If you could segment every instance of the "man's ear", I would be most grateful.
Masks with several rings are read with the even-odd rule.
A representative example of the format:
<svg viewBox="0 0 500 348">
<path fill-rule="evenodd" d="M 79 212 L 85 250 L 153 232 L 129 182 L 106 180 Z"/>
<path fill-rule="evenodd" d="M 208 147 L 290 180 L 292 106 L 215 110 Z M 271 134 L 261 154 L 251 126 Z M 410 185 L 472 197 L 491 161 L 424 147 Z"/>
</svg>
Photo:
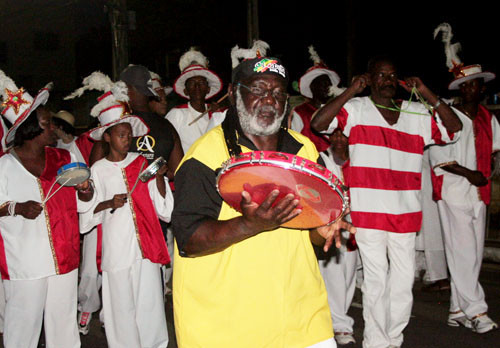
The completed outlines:
<svg viewBox="0 0 500 348">
<path fill-rule="evenodd" d="M 110 141 L 110 135 L 106 132 L 104 132 L 102 138 L 103 141 L 107 143 L 111 142 Z"/>
</svg>

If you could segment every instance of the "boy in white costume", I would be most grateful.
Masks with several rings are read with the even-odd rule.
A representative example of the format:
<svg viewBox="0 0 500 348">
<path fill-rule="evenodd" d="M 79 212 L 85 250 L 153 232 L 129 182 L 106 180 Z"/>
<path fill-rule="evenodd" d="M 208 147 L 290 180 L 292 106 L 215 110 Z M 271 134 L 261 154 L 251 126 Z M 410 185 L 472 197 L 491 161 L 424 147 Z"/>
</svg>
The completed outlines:
<svg viewBox="0 0 500 348">
<path fill-rule="evenodd" d="M 354 236 L 347 231 L 342 231 L 342 244 L 340 248 L 331 249 L 324 257 L 319 259 L 319 268 L 325 283 L 335 336 L 334 337 L 339 345 L 344 345 L 356 342 L 353 336 L 353 329 L 354 319 L 347 314 L 353 298 L 356 285 L 356 271 L 358 263 L 358 252 L 355 246 Z M 348 141 L 340 129 L 336 129 L 329 138 L 332 146 L 325 151 L 320 153 L 326 167 L 346 185 L 348 185 Z"/>
<path fill-rule="evenodd" d="M 34 99 L 22 88 L 18 89 L 10 78 L 0 71 L 0 92 L 3 96 L 2 115 L 8 119 L 12 125 L 6 135 L 6 144 L 13 144 L 5 155 L 0 158 L 0 253 L 0 264 L 6 300 L 3 345 L 7 348 L 37 348 L 43 321 L 46 347 L 63 347 L 74 348 L 81 347 L 76 322 L 76 309 L 79 249 L 78 213 L 91 208 L 94 196 L 92 185 L 86 180 L 74 188 L 56 185 L 57 175 L 61 167 L 75 161 L 75 157 L 65 150 L 49 147 L 57 140 L 51 113 L 43 107 L 49 96 L 49 85 L 42 89 Z"/>
<path fill-rule="evenodd" d="M 492 173 L 491 166 L 492 154 L 500 150 L 500 126 L 495 116 L 480 104 L 485 87 L 484 83 L 495 79 L 494 73 L 483 71 L 480 65 L 463 66 L 454 50 L 446 50 L 448 67 L 455 77 L 448 87 L 451 90 L 459 90 L 461 102 L 454 105 L 455 112 L 460 118 L 463 125 L 462 135 L 457 142 L 449 146 L 432 148 L 429 154 L 437 176 L 434 183 L 435 194 L 443 227 L 446 254 L 451 278 L 451 288 L 450 311 L 447 325 L 454 326 L 462 325 L 478 333 L 485 333 L 499 326 L 487 315 L 488 308 L 483 290 L 479 282 L 479 275 L 482 262 L 486 222 L 486 208 L 490 202 Z M 437 27 L 436 32 L 443 31 L 443 39 L 445 46 L 450 44 L 445 38 L 451 39 L 451 28 L 446 22 Z"/>
<path fill-rule="evenodd" d="M 154 179 L 144 182 L 139 179 L 139 175 L 147 166 L 147 161 L 143 156 L 129 151 L 133 137 L 143 136 L 150 130 L 139 117 L 129 115 L 126 103 L 128 98 L 126 85 L 120 81 L 102 89 L 107 93 L 99 98 L 99 102 L 91 111 L 91 115 L 99 117 L 101 127 L 91 131 L 90 135 L 95 141 L 104 140 L 109 146 L 109 152 L 106 157 L 94 163 L 91 170 L 96 189 L 97 202 L 91 212 L 82 215 L 81 222 L 82 231 L 98 223 L 102 223 L 103 233 L 101 266 L 103 275 L 102 290 L 103 313 L 105 319 L 107 340 L 109 348 L 120 347 L 168 347 L 168 338 L 161 281 L 160 266 L 169 262 L 170 260 L 158 218 L 168 222 L 173 208 L 173 198 L 165 176 L 166 166 L 161 168 Z M 89 88 L 98 88 L 96 84 L 88 83 Z"/>
</svg>

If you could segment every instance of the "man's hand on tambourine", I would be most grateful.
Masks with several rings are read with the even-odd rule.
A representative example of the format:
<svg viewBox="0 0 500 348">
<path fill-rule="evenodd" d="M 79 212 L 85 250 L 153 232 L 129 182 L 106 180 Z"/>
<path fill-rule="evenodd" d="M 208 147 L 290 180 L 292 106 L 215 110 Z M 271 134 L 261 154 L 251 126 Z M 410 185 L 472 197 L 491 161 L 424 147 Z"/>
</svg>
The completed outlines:
<svg viewBox="0 0 500 348">
<path fill-rule="evenodd" d="M 260 205 L 252 200 L 250 193 L 246 191 L 242 191 L 242 199 L 240 204 L 244 223 L 250 231 L 257 232 L 272 230 L 289 221 L 299 215 L 303 210 L 295 208 L 299 205 L 299 201 L 293 194 L 289 194 L 284 197 L 273 207 L 274 204 L 279 194 L 279 190 L 272 190 Z"/>
<path fill-rule="evenodd" d="M 340 219 L 333 224 L 320 227 L 319 226 L 316 230 L 319 235 L 325 239 L 323 249 L 326 253 L 330 249 L 331 245 L 335 242 L 335 246 L 340 249 L 341 243 L 341 234 L 342 230 L 346 230 L 353 234 L 357 233 L 356 232 L 356 228 L 350 223 L 342 219 Z"/>
</svg>

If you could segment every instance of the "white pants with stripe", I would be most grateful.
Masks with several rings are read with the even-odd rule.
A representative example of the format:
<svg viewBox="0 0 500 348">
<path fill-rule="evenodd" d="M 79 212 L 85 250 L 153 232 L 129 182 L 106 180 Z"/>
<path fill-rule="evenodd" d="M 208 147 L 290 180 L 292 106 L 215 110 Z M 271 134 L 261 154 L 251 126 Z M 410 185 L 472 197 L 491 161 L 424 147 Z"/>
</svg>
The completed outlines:
<svg viewBox="0 0 500 348">
<path fill-rule="evenodd" d="M 82 257 L 80 272 L 80 282 L 78 288 L 78 310 L 81 312 L 88 312 L 92 313 L 98 311 L 101 306 L 99 291 L 102 281 L 102 277 L 98 272 L 96 256 L 97 254 L 97 240 L 98 242 L 97 228 L 94 228 L 83 236 Z"/>
<path fill-rule="evenodd" d="M 3 333 L 4 323 L 5 302 L 5 294 L 3 286 L 3 282 L 0 276 L 0 333 Z"/>
<path fill-rule="evenodd" d="M 412 289 L 414 279 L 415 257 L 415 233 L 395 233 L 369 229 L 357 228 L 356 238 L 363 265 L 364 279 L 362 287 L 363 299 L 363 314 L 365 325 L 363 343 L 363 348 L 386 348 L 390 345 L 401 346 L 403 339 L 403 331 L 409 321 L 413 302 Z"/>
<path fill-rule="evenodd" d="M 6 300 L 4 331 L 4 348 L 37 348 L 43 321 L 45 333 L 46 348 L 73 348 L 80 347 L 80 339 L 76 322 L 77 308 L 77 292 L 78 270 L 76 269 L 71 272 L 63 275 L 57 275 L 35 280 L 3 280 Z"/>
<path fill-rule="evenodd" d="M 475 203 L 472 208 L 468 209 L 458 207 L 441 200 L 438 204 L 440 214 L 443 228 L 446 255 L 451 278 L 451 289 L 450 312 L 455 312 L 461 309 L 470 319 L 478 314 L 489 311 L 485 300 L 484 292 L 479 282 L 479 275 L 481 267 L 484 247 L 486 212 L 486 205 L 482 202 Z"/>
<path fill-rule="evenodd" d="M 102 295 L 106 337 L 109 348 L 165 348 L 168 344 L 168 336 L 161 280 L 160 266 L 146 259 L 138 260 L 129 268 L 111 272 L 103 271 Z"/>
<path fill-rule="evenodd" d="M 332 320 L 334 332 L 347 332 L 352 333 L 354 321 L 347 313 L 352 301 L 354 294 L 356 282 L 356 271 L 358 255 L 358 251 L 341 251 L 333 246 L 336 250 L 336 254 L 326 260 L 319 260 L 319 269 L 325 283 Z"/>
</svg>

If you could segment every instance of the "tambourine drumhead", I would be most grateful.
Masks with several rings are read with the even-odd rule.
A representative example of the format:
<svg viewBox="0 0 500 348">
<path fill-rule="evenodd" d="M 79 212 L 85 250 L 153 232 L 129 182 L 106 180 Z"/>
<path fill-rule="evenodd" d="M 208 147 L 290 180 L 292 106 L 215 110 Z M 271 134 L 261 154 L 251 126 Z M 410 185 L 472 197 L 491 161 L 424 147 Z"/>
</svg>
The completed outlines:
<svg viewBox="0 0 500 348">
<path fill-rule="evenodd" d="M 241 193 L 244 189 L 252 195 L 252 200 L 260 204 L 274 188 L 281 192 L 276 202 L 289 193 L 294 193 L 299 200 L 299 206 L 302 210 L 302 213 L 282 226 L 291 228 L 306 229 L 322 226 L 331 223 L 340 217 L 347 207 L 347 200 L 342 189 L 342 185 L 334 175 L 325 168 L 301 157 L 277 152 L 258 152 L 241 154 L 226 163 L 217 177 L 217 188 L 224 201 L 236 210 L 240 211 Z"/>
<path fill-rule="evenodd" d="M 145 170 L 140 173 L 139 178 L 142 182 L 146 182 L 157 173 L 160 168 L 165 164 L 166 164 L 166 160 L 162 157 L 160 156 L 151 163 Z"/>
<path fill-rule="evenodd" d="M 75 186 L 84 182 L 90 177 L 90 170 L 85 163 L 77 162 L 72 162 L 61 167 L 58 171 L 56 180 L 58 184 L 66 186 Z"/>
</svg>

